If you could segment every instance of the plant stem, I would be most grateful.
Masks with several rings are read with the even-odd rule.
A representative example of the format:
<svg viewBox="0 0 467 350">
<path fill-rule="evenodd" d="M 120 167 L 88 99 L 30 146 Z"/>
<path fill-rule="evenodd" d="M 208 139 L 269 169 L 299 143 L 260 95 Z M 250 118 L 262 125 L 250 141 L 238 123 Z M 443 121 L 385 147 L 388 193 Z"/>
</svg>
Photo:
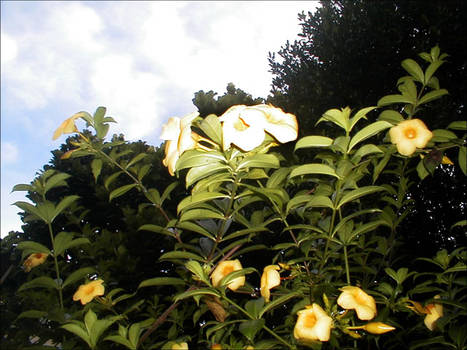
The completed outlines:
<svg viewBox="0 0 467 350">
<path fill-rule="evenodd" d="M 344 256 L 345 264 L 346 276 L 347 284 L 350 285 L 351 285 L 350 278 L 349 265 L 348 260 L 347 247 L 348 246 L 344 245 Z"/>
<path fill-rule="evenodd" d="M 64 308 L 63 300 L 62 287 L 62 282 L 60 277 L 60 273 L 56 253 L 55 244 L 52 226 L 50 222 L 49 221 L 48 226 L 49 232 L 52 245 L 54 252 L 53 256 L 54 260 L 55 269 L 57 282 L 59 298 L 59 301 L 61 310 L 65 309 Z"/>
</svg>

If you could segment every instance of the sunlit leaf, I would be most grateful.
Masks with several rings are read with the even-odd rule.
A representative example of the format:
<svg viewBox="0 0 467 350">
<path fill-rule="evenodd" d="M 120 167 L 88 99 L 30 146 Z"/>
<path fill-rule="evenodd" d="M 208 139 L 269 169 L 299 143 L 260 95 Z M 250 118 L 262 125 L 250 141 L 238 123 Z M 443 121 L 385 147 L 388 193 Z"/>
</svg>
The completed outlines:
<svg viewBox="0 0 467 350">
<path fill-rule="evenodd" d="M 315 164 L 311 163 L 313 164 L 308 164 L 302 165 L 297 167 L 292 170 L 289 176 L 291 178 L 298 176 L 305 175 L 312 175 L 316 174 L 329 175 L 334 177 L 339 178 L 334 169 L 328 165 L 315 163 Z"/>
<path fill-rule="evenodd" d="M 373 136 L 379 133 L 384 130 L 393 126 L 392 124 L 386 121 L 377 121 L 367 126 L 355 134 L 352 138 L 349 144 L 347 153 L 348 152 L 350 152 L 353 147 L 364 140 Z"/>
<path fill-rule="evenodd" d="M 185 281 L 179 278 L 169 277 L 155 277 L 157 278 L 153 278 L 142 281 L 138 286 L 138 290 L 140 288 L 157 286 L 184 285 L 186 284 Z"/>
<path fill-rule="evenodd" d="M 132 184 L 128 184 L 120 187 L 112 191 L 109 195 L 109 202 L 116 198 L 121 196 L 132 189 L 138 186 L 138 184 L 134 183 Z"/>
</svg>

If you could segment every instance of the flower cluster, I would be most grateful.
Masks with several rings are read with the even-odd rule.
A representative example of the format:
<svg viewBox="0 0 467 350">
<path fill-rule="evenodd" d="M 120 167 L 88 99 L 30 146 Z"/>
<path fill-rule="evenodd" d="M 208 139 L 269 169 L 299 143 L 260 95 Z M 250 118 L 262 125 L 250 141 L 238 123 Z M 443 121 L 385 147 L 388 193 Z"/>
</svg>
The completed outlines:
<svg viewBox="0 0 467 350">
<path fill-rule="evenodd" d="M 238 105 L 230 107 L 219 119 L 222 124 L 222 129 L 223 139 L 222 146 L 224 150 L 228 150 L 233 144 L 244 151 L 250 151 L 259 146 L 264 142 L 267 133 L 272 136 L 280 143 L 285 143 L 296 139 L 298 135 L 298 124 L 295 115 L 283 111 L 279 108 L 264 104 L 252 106 Z M 163 163 L 168 169 L 169 173 L 173 176 L 175 173 L 176 162 L 185 151 L 195 148 L 200 145 L 199 141 L 205 139 L 191 130 L 191 125 L 195 118 L 200 114 L 196 112 L 188 115 L 181 119 L 177 117 L 172 117 L 163 127 L 162 133 L 160 138 L 166 141 L 165 148 L 165 156 Z"/>
</svg>

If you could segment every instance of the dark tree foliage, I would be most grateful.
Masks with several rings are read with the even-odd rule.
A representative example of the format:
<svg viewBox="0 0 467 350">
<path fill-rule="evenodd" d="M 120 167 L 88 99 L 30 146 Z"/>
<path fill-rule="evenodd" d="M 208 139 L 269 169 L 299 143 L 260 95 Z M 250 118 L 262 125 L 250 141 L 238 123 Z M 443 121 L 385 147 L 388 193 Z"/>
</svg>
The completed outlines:
<svg viewBox="0 0 467 350">
<path fill-rule="evenodd" d="M 440 84 L 451 94 L 429 107 L 429 112 L 421 116 L 430 128 L 445 127 L 450 120 L 464 119 L 467 73 L 466 68 L 467 58 L 466 49 L 467 3 L 463 1 L 404 1 L 398 0 L 376 1 L 355 0 L 345 1 L 323 1 L 315 13 L 299 14 L 302 32 L 298 34 L 300 38 L 292 43 L 287 42 L 276 55 L 270 54 L 269 61 L 273 79 L 270 101 L 297 115 L 302 132 L 310 131 L 322 114 L 328 109 L 349 106 L 354 109 L 376 104 L 380 97 L 395 92 L 397 79 L 404 73 L 399 63 L 406 58 L 416 58 L 417 54 L 439 44 L 442 51 L 449 54 L 448 62 L 439 73 Z"/>
<path fill-rule="evenodd" d="M 264 99 L 260 98 L 253 98 L 252 95 L 236 87 L 233 83 L 229 83 L 226 88 L 226 93 L 223 95 L 216 98 L 217 94 L 211 90 L 207 92 L 200 90 L 194 94 L 193 103 L 198 109 L 201 117 L 205 117 L 210 114 L 215 114 L 219 116 L 225 112 L 230 106 L 242 104 L 247 106 L 263 103 Z"/>
<path fill-rule="evenodd" d="M 417 54 L 439 44 L 441 51 L 449 54 L 448 62 L 437 72 L 441 86 L 449 91 L 449 95 L 431 103 L 415 117 L 424 120 L 430 129 L 445 128 L 453 120 L 465 120 L 465 107 L 467 92 L 467 45 L 465 37 L 467 22 L 467 1 L 402 1 L 398 0 L 376 1 L 353 0 L 347 1 L 321 1 L 321 6 L 314 13 L 298 14 L 302 32 L 298 34 L 300 38 L 292 43 L 287 42 L 276 55 L 270 53 L 269 60 L 273 76 L 272 89 L 268 101 L 297 115 L 302 136 L 317 133 L 329 135 L 333 132 L 325 129 L 325 123 L 314 125 L 327 109 L 349 106 L 355 110 L 366 106 L 375 105 L 382 96 L 396 93 L 396 82 L 403 73 L 400 62 L 407 58 L 417 59 Z M 450 228 L 453 223 L 464 219 L 467 215 L 465 205 L 467 194 L 465 176 L 450 166 L 446 166 L 410 190 L 410 195 L 415 201 L 415 205 L 404 226 L 405 231 L 399 233 L 407 239 L 407 247 L 416 246 L 433 253 L 440 247 L 452 248 L 465 245 L 466 236 L 465 227 Z M 413 249 L 401 249 L 401 253 L 414 254 Z"/>
</svg>

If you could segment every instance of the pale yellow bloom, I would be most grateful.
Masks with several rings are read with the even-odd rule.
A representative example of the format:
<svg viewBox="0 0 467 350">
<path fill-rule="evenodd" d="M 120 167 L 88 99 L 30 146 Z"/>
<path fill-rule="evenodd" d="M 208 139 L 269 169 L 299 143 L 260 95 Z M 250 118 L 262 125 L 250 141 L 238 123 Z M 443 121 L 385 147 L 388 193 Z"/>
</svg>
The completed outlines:
<svg viewBox="0 0 467 350">
<path fill-rule="evenodd" d="M 261 277 L 261 294 L 265 300 L 266 304 L 270 299 L 270 289 L 280 285 L 280 275 L 278 271 L 281 268 L 277 265 L 270 265 L 265 267 L 263 273 Z"/>
<path fill-rule="evenodd" d="M 381 322 L 371 322 L 363 326 L 363 329 L 368 332 L 374 334 L 382 334 L 395 330 L 395 327 L 385 324 Z"/>
<path fill-rule="evenodd" d="M 48 256 L 48 254 L 44 253 L 36 253 L 29 255 L 29 257 L 24 261 L 23 265 L 25 269 L 25 272 L 28 272 L 33 268 L 44 263 L 46 260 Z"/>
<path fill-rule="evenodd" d="M 180 343 L 174 343 L 171 348 L 173 350 L 188 350 L 189 348 L 188 349 L 188 344 L 186 342 L 182 342 Z"/>
<path fill-rule="evenodd" d="M 223 132 L 223 147 L 225 151 L 230 148 L 232 143 L 244 151 L 250 151 L 263 143 L 266 131 L 277 140 L 282 143 L 288 142 L 296 139 L 298 134 L 298 124 L 296 118 L 293 114 L 285 113 L 279 108 L 264 104 L 254 106 L 238 105 L 230 107 L 219 119 L 223 124 L 222 128 Z"/>
<path fill-rule="evenodd" d="M 66 134 L 78 132 L 78 130 L 75 124 L 75 120 L 81 117 L 81 115 L 80 114 L 76 114 L 69 118 L 68 118 L 64 121 L 62 123 L 56 130 L 53 135 L 53 140 L 55 140 L 61 136 L 62 134 Z"/>
<path fill-rule="evenodd" d="M 454 165 L 454 164 L 447 156 L 443 156 L 441 163 L 443 164 Z"/>
<path fill-rule="evenodd" d="M 420 119 L 413 119 L 400 122 L 397 126 L 392 127 L 389 132 L 392 144 L 396 144 L 398 152 L 403 155 L 409 156 L 415 152 L 417 148 L 424 148 L 431 139 L 433 135 L 432 133 Z"/>
<path fill-rule="evenodd" d="M 238 259 L 234 260 L 228 260 L 220 262 L 214 270 L 211 275 L 211 279 L 214 286 L 217 287 L 220 283 L 221 280 L 232 272 L 242 269 L 242 265 Z M 245 276 L 240 276 L 230 281 L 227 287 L 233 291 L 234 291 L 241 287 L 245 284 Z"/>
<path fill-rule="evenodd" d="M 181 119 L 177 117 L 170 118 L 167 124 L 163 125 L 163 129 L 160 138 L 166 140 L 165 149 L 165 158 L 163 159 L 163 163 L 168 169 L 169 173 L 173 176 L 175 172 L 175 165 L 180 156 L 186 151 L 195 148 L 199 135 L 191 131 L 191 122 L 200 114 L 196 112 L 188 115 Z"/>
<path fill-rule="evenodd" d="M 298 135 L 298 125 L 297 120 L 295 115 L 289 113 L 285 113 L 282 109 L 274 107 L 271 105 L 261 104 L 253 107 L 261 110 L 265 113 L 267 122 L 264 129 L 281 143 L 285 143 L 296 139 Z"/>
<path fill-rule="evenodd" d="M 222 348 L 221 344 L 215 343 L 217 344 L 213 344 L 211 347 L 211 350 L 222 350 Z"/>
<path fill-rule="evenodd" d="M 80 300 L 82 305 L 86 304 L 93 300 L 94 297 L 104 295 L 105 287 L 101 284 L 104 282 L 101 278 L 87 283 L 83 285 L 80 285 L 78 289 L 73 296 L 74 301 Z"/>
<path fill-rule="evenodd" d="M 330 338 L 330 334 L 332 326 L 332 319 L 319 305 L 314 303 L 314 304 L 306 306 L 306 309 L 297 312 L 298 318 L 294 330 L 294 337 L 299 340 L 313 341 L 311 340 L 328 341 Z"/>
<path fill-rule="evenodd" d="M 219 119 L 223 123 L 222 127 L 223 133 L 223 147 L 225 151 L 230 148 L 232 143 L 244 151 L 250 151 L 263 143 L 265 136 L 264 129 L 267 123 L 265 113 L 257 109 L 243 105 L 237 105 L 229 108 Z"/>
<path fill-rule="evenodd" d="M 443 316 L 443 307 L 442 305 L 437 303 L 433 303 L 426 306 L 425 309 L 427 313 L 425 317 L 424 322 L 427 328 L 433 331 L 436 325 L 436 321 L 441 317 Z M 440 296 L 438 295 L 434 297 L 439 300 Z"/>
<path fill-rule="evenodd" d="M 366 293 L 361 289 L 357 287 L 351 286 L 346 286 L 340 289 L 342 292 L 337 300 L 338 305 L 345 309 L 355 309 L 357 316 L 360 320 L 370 320 L 374 318 L 377 312 L 376 305 L 374 298 Z"/>
</svg>

